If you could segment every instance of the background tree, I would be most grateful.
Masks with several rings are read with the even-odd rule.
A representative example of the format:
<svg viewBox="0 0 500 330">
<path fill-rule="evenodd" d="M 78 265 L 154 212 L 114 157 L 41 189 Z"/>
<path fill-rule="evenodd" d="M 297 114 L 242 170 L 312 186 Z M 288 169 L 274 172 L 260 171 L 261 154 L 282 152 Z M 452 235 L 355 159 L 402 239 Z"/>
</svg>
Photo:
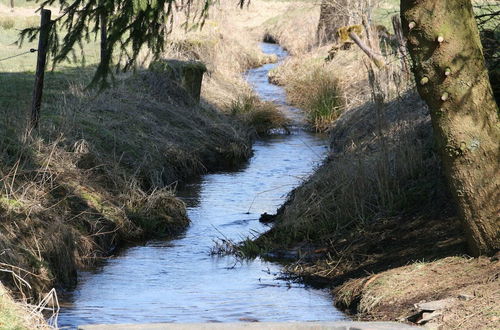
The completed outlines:
<svg viewBox="0 0 500 330">
<path fill-rule="evenodd" d="M 477 10 L 476 21 L 477 21 L 483 47 L 483 54 L 485 58 L 493 91 L 497 104 L 500 104 L 500 1 L 489 1 L 474 4 L 474 9 Z"/>
<path fill-rule="evenodd" d="M 112 9 L 106 8 L 106 2 L 102 0 L 100 8 L 101 6 L 99 17 L 100 39 L 100 64 L 104 62 L 107 58 L 107 19 L 108 15 L 111 11 L 112 14 Z"/>
<path fill-rule="evenodd" d="M 320 44 L 337 41 L 337 35 L 336 33 L 338 28 L 349 25 L 349 16 L 347 10 L 347 4 L 348 0 L 322 0 L 320 8 L 320 16 L 317 30 L 316 34 L 317 42 Z"/>
<path fill-rule="evenodd" d="M 409 50 L 413 63 L 413 70 L 418 86 L 419 93 L 429 106 L 436 140 L 442 159 L 444 170 L 465 226 L 469 246 L 473 255 L 493 253 L 500 248 L 500 173 L 499 169 L 500 151 L 500 129 L 498 107 L 494 99 L 485 64 L 478 30 L 470 0 L 401 0 L 401 15 L 404 33 L 407 37 Z"/>
<path fill-rule="evenodd" d="M 322 0 L 320 8 L 320 17 L 316 34 L 317 41 L 319 44 L 323 44 L 331 42 L 338 42 L 337 30 L 342 27 L 361 23 L 362 17 L 368 9 L 374 6 L 374 2 L 378 0 Z"/>
<path fill-rule="evenodd" d="M 101 31 L 101 59 L 91 84 L 99 83 L 104 86 L 112 71 L 113 64 L 118 70 L 127 70 L 136 65 L 138 60 L 140 51 L 146 47 L 154 59 L 160 57 L 164 50 L 166 38 L 170 31 L 170 25 L 173 21 L 174 12 L 182 12 L 186 18 L 185 24 L 191 23 L 202 25 L 207 14 L 211 0 L 187 0 L 179 4 L 174 0 L 46 0 L 39 3 L 40 7 L 59 6 L 61 15 L 52 21 L 56 26 L 51 32 L 49 44 L 50 54 L 54 65 L 69 59 L 77 47 L 83 48 L 83 44 L 97 38 L 99 31 Z M 31 41 L 37 37 L 39 28 L 29 28 L 21 31 L 20 42 L 26 39 Z M 113 63 L 114 55 L 118 60 Z"/>
</svg>

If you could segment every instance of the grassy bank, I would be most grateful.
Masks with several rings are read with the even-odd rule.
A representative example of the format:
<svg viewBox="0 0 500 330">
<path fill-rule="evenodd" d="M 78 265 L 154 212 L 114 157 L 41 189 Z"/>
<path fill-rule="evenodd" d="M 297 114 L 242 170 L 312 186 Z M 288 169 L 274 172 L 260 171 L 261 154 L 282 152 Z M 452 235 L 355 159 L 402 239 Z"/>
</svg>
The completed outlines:
<svg viewBox="0 0 500 330">
<path fill-rule="evenodd" d="M 260 10 L 242 11 L 226 3 L 213 8 L 204 30 L 187 32 L 177 28 L 169 39 L 165 57 L 186 60 L 196 59 L 205 63 L 208 69 L 203 83 L 201 104 L 196 104 L 185 90 L 165 75 L 147 70 L 148 61 L 134 73 L 120 74 L 111 88 L 101 92 L 85 88 L 95 69 L 97 43 L 85 44 L 86 62 L 69 61 L 46 73 L 44 95 L 39 130 L 27 135 L 26 125 L 31 99 L 35 59 L 32 53 L 0 62 L 0 269 L 0 280 L 18 297 L 35 304 L 53 287 L 69 288 L 75 284 L 78 270 L 93 266 L 125 243 L 140 241 L 152 237 L 168 237 L 183 231 L 189 223 L 183 203 L 175 197 L 175 187 L 185 179 L 211 171 L 229 167 L 248 158 L 251 153 L 251 140 L 257 133 L 265 135 L 270 128 L 283 125 L 282 117 L 276 109 L 257 101 L 241 75 L 247 69 L 276 59 L 259 52 L 257 35 L 252 32 L 248 17 L 268 15 Z M 2 3 L 0 14 L 0 58 L 14 55 L 34 45 L 27 44 L 20 50 L 13 45 L 17 29 L 24 27 L 36 16 L 31 8 L 17 3 L 13 13 Z M 4 308 L 6 318 L 20 319 L 19 328 L 34 328 L 33 324 L 24 325 L 19 308 Z M 243 110 L 234 109 L 239 101 Z"/>
<path fill-rule="evenodd" d="M 5 330 L 38 329 L 51 329 L 47 325 L 42 315 L 36 306 L 29 306 L 17 302 L 12 299 L 7 289 L 0 284 L 0 328 Z"/>
<path fill-rule="evenodd" d="M 440 161 L 435 149 L 428 109 L 416 92 L 412 76 L 404 71 L 404 63 L 381 43 L 381 48 L 386 50 L 386 67 L 369 72 L 371 66 L 366 57 L 355 45 L 338 49 L 328 45 L 291 48 L 294 55 L 270 74 L 270 80 L 286 87 L 288 99 L 304 109 L 313 128 L 330 131 L 332 152 L 316 172 L 299 187 L 290 193 L 288 200 L 277 212 L 272 229 L 256 239 L 243 242 L 240 253 L 249 256 L 260 255 L 270 258 L 285 259 L 289 262 L 288 271 L 302 278 L 331 287 L 338 307 L 360 320 L 389 320 L 426 323 L 432 327 L 451 328 L 497 328 L 500 323 L 498 304 L 498 279 L 499 263 L 497 259 L 468 259 L 463 233 L 441 172 Z M 287 28 L 299 21 L 288 13 L 273 19 L 266 31 L 270 38 L 286 42 L 293 39 L 293 33 L 287 36 Z M 453 302 L 433 315 L 420 313 L 414 304 L 446 298 Z M 391 22 L 385 13 L 398 12 L 394 2 L 386 1 L 374 12 L 375 24 Z M 311 31 L 300 40 L 314 40 L 315 22 L 311 27 L 300 26 L 301 31 Z M 314 22 L 316 11 L 310 10 L 303 22 Z"/>
</svg>

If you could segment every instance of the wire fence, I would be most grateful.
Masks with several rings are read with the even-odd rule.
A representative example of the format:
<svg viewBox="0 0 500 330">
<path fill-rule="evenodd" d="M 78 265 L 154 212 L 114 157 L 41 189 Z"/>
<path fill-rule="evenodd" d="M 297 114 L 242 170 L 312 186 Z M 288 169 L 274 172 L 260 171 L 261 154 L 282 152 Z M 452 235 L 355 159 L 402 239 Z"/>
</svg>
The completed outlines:
<svg viewBox="0 0 500 330">
<path fill-rule="evenodd" d="M 32 48 L 27 51 L 25 51 L 21 53 L 14 55 L 3 58 L 0 58 L 0 62 L 4 61 L 21 56 L 25 55 L 29 53 L 33 53 L 37 52 L 37 49 Z"/>
</svg>

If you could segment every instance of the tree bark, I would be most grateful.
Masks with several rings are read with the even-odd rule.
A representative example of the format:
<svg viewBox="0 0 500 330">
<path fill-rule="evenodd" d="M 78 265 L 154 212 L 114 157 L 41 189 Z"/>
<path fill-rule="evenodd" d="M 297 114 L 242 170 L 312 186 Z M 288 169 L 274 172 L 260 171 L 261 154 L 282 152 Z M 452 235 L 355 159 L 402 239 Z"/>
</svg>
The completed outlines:
<svg viewBox="0 0 500 330">
<path fill-rule="evenodd" d="M 398 15 L 394 15 L 391 19 L 395 35 L 398 45 L 397 44 L 398 50 L 398 55 L 401 61 L 403 70 L 408 79 L 410 75 L 410 71 L 408 63 L 408 58 L 406 40 L 403 35 L 402 27 L 400 19 Z"/>
<path fill-rule="evenodd" d="M 408 41 L 408 47 L 413 63 L 413 70 L 418 86 L 418 91 L 430 108 L 435 137 L 442 158 L 443 168 L 463 220 L 470 252 L 476 256 L 482 254 L 492 254 L 500 248 L 500 145 L 500 129 L 498 107 L 494 99 L 485 64 L 478 29 L 474 17 L 470 0 L 401 0 L 401 15 L 403 31 Z"/>
<path fill-rule="evenodd" d="M 107 14 L 103 12 L 99 15 L 100 23 L 100 59 L 101 65 L 103 64 L 106 58 L 107 54 Z"/>
<path fill-rule="evenodd" d="M 340 27 L 349 25 L 349 14 L 348 16 L 349 5 L 347 0 L 322 0 L 320 10 L 320 17 L 317 29 L 316 36 L 318 44 L 324 44 L 330 42 L 337 42 L 338 38 L 337 33 L 337 29 Z"/>
</svg>

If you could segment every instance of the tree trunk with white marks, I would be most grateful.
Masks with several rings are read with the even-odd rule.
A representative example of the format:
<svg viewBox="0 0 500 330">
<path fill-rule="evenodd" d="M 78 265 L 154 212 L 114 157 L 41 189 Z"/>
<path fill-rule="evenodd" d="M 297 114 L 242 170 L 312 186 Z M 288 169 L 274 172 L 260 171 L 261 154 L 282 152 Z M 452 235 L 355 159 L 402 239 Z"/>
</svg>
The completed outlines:
<svg viewBox="0 0 500 330">
<path fill-rule="evenodd" d="M 442 158 L 443 167 L 465 226 L 470 251 L 473 255 L 492 254 L 500 248 L 500 128 L 498 107 L 494 99 L 485 64 L 478 30 L 474 17 L 470 0 L 401 0 L 401 15 L 403 30 L 407 40 L 419 93 L 429 106 L 437 144 Z"/>
</svg>

